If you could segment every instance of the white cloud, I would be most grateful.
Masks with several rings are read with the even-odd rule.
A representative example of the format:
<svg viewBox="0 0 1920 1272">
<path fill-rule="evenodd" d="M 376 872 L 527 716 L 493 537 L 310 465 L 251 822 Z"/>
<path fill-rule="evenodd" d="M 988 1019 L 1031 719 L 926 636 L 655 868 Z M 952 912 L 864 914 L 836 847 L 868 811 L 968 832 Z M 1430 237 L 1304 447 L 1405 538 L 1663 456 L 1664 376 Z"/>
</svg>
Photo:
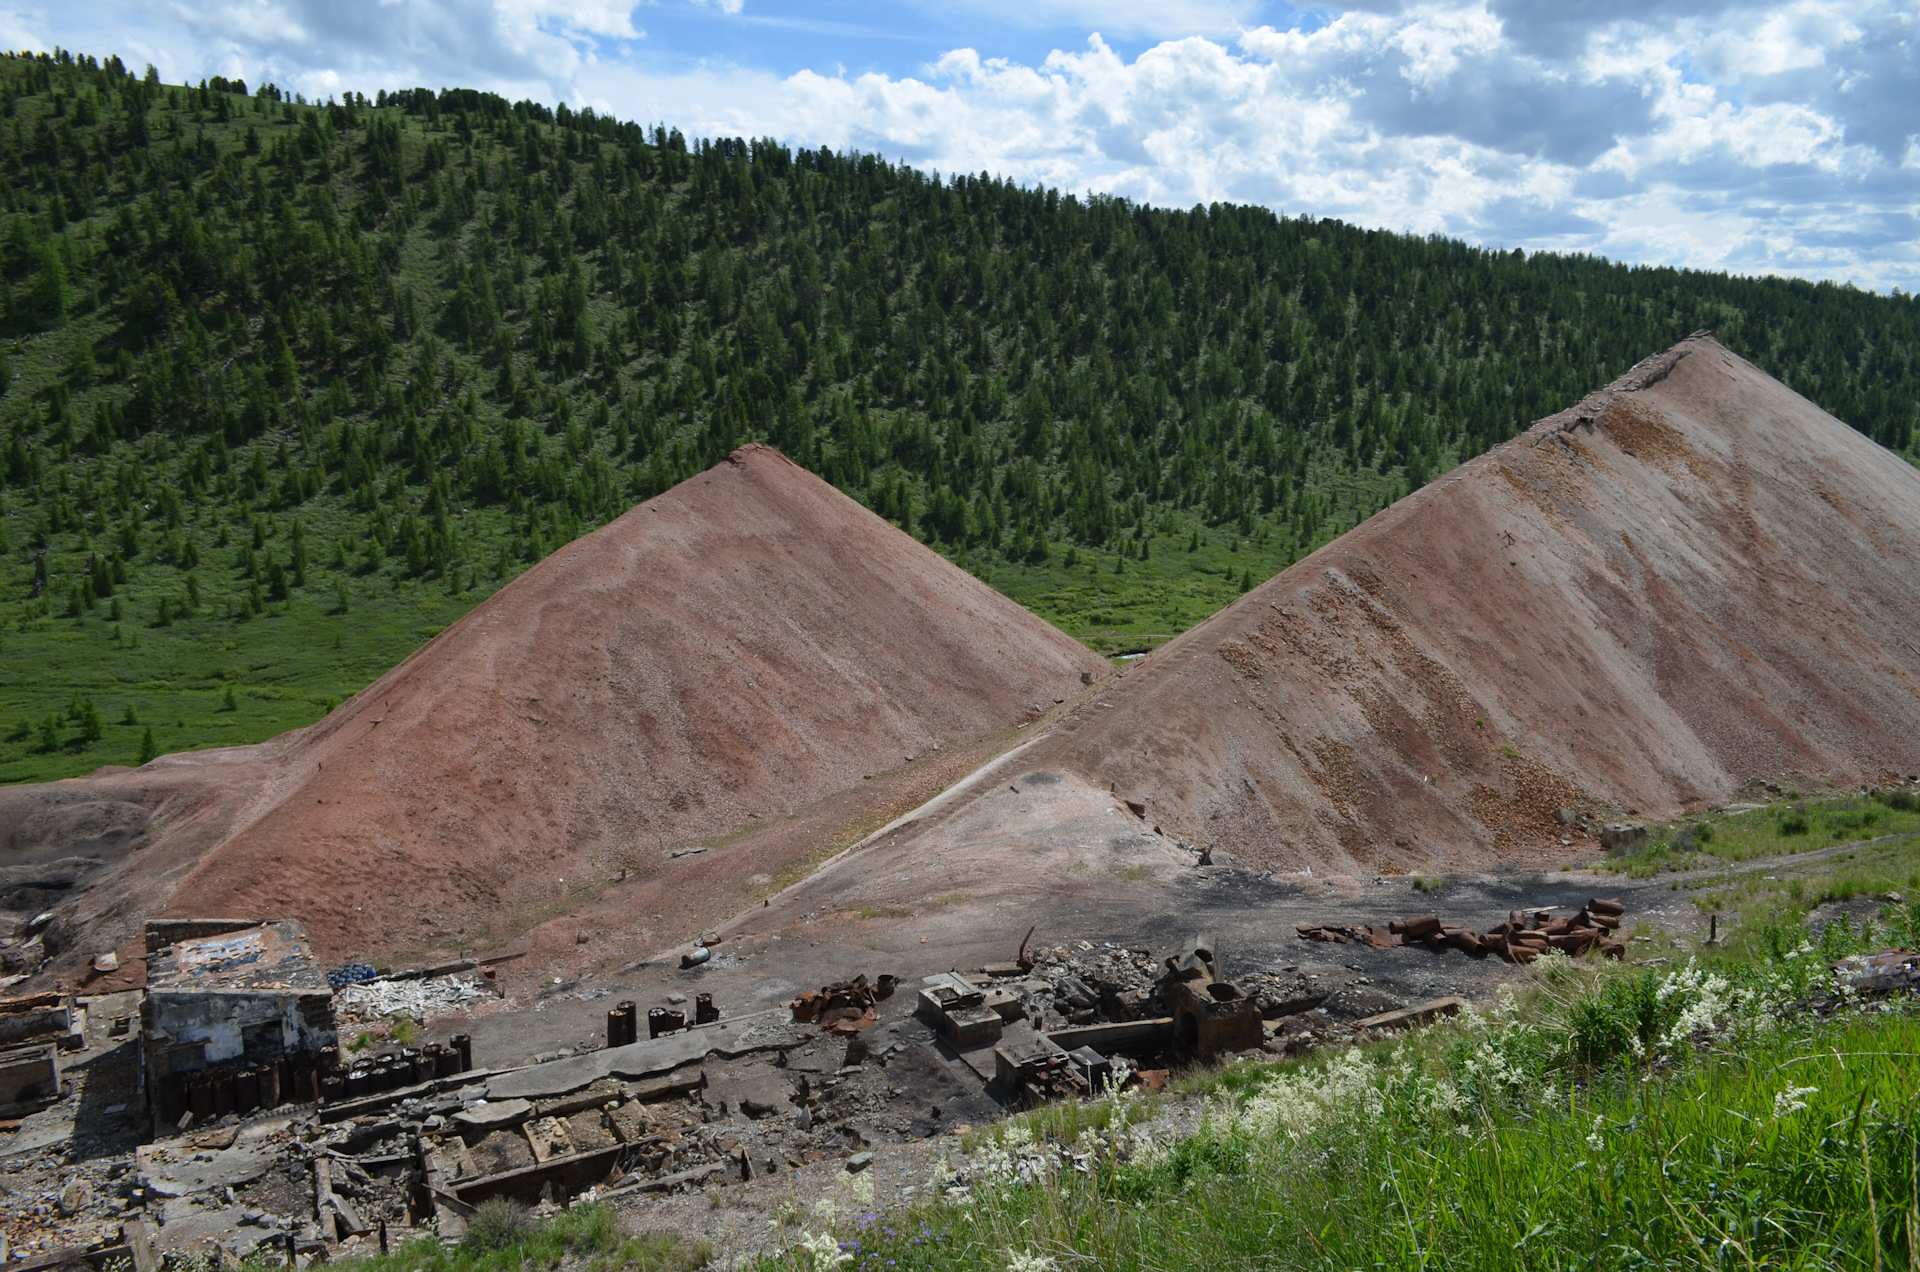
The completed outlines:
<svg viewBox="0 0 1920 1272">
<path fill-rule="evenodd" d="M 555 24 L 568 31 L 617 39 L 639 39 L 642 33 L 632 26 L 631 17 L 634 6 L 631 0 L 523 0 L 519 5 L 503 4 L 497 6 L 503 11 L 517 9 L 535 17 L 537 24 Z M 720 7 L 727 12 L 739 12 L 742 0 L 718 0 Z"/>
</svg>

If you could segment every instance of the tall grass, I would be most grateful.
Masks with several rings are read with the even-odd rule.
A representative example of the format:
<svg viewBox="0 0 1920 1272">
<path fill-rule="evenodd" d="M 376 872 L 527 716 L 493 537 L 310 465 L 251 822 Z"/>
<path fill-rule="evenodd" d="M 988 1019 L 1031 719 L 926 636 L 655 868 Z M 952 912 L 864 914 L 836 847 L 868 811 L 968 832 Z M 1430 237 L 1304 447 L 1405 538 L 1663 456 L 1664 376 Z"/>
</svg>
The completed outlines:
<svg viewBox="0 0 1920 1272">
<path fill-rule="evenodd" d="M 668 1233 L 628 1234 L 621 1229 L 613 1207 L 603 1203 L 584 1203 L 539 1222 L 528 1210 L 513 1203 L 499 1202 L 484 1205 L 464 1241 L 446 1246 L 426 1235 L 395 1246 L 390 1254 L 334 1261 L 335 1272 L 528 1272 L 566 1267 L 571 1272 L 690 1272 L 711 1262 L 712 1243 Z"/>
</svg>

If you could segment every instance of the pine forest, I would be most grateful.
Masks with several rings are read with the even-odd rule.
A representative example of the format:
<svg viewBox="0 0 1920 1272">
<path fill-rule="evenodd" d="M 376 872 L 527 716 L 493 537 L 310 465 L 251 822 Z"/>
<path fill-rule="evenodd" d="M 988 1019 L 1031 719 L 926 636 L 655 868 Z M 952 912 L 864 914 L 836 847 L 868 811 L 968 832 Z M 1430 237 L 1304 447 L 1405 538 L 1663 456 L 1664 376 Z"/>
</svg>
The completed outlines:
<svg viewBox="0 0 1920 1272">
<path fill-rule="evenodd" d="M 763 140 L 687 139 L 678 130 L 464 90 L 404 89 L 317 103 L 223 78 L 176 86 L 87 55 L 0 56 L 0 265 L 0 781 L 46 780 L 187 748 L 257 742 L 318 718 L 546 554 L 754 440 L 763 440 L 1076 637 L 1111 655 L 1151 649 L 1411 490 L 1702 327 L 1858 430 L 1911 458 L 1920 388 L 1920 302 L 1837 285 L 1613 264 L 1598 258 L 1492 250 L 1241 206 L 1160 209 Z"/>
</svg>

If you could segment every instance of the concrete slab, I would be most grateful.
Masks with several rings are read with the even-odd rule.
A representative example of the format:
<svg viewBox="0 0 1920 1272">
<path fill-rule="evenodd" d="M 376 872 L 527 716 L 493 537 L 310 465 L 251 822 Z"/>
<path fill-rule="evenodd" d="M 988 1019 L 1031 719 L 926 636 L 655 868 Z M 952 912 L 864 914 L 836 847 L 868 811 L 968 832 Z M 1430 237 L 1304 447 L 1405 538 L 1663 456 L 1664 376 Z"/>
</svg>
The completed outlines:
<svg viewBox="0 0 1920 1272">
<path fill-rule="evenodd" d="M 1170 1016 L 1156 1019 L 1090 1025 L 1051 1031 L 1048 1036 L 1063 1050 L 1069 1051 L 1088 1046 L 1103 1055 L 1134 1050 L 1149 1052 L 1161 1049 L 1173 1043 L 1174 1023 Z"/>
<path fill-rule="evenodd" d="M 0 1158 L 38 1151 L 68 1143 L 74 1135 L 75 1125 L 74 1111 L 71 1102 L 64 1102 L 27 1116 L 22 1119 L 20 1128 L 0 1144 Z"/>
<path fill-rule="evenodd" d="M 715 1053 L 727 1059 L 763 1050 L 784 1050 L 802 1045 L 819 1034 L 817 1026 L 793 1022 L 785 1009 L 775 1009 L 681 1032 L 498 1075 L 487 1082 L 487 1099 L 551 1099 L 586 1087 L 602 1078 L 641 1079 L 665 1074 Z"/>
<path fill-rule="evenodd" d="M 517 1125 L 528 1120 L 534 1113 L 533 1105 L 524 1098 L 490 1098 L 487 1102 L 454 1114 L 452 1120 L 455 1126 L 464 1133 L 480 1134 Z"/>
<path fill-rule="evenodd" d="M 1354 1027 L 1358 1030 L 1370 1029 L 1385 1030 L 1408 1028 L 1426 1024 L 1441 1017 L 1456 1015 L 1469 1005 L 1463 997 L 1447 996 L 1414 1005 L 1404 1009 L 1383 1013 L 1356 1021 Z"/>
<path fill-rule="evenodd" d="M 201 1149 L 184 1140 L 141 1146 L 136 1150 L 135 1170 L 142 1187 L 161 1197 L 184 1197 L 225 1186 L 237 1186 L 258 1178 L 274 1166 L 287 1151 L 284 1133 L 292 1124 L 291 1119 L 277 1118 L 246 1126 L 230 1146 L 222 1149 Z"/>
</svg>

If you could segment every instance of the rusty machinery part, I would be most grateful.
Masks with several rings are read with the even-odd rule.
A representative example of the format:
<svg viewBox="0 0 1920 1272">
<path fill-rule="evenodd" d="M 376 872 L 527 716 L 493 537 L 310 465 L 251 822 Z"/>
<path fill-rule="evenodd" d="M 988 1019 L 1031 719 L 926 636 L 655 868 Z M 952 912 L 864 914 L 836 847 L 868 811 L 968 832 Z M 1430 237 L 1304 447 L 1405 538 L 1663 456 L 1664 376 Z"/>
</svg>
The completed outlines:
<svg viewBox="0 0 1920 1272">
<path fill-rule="evenodd" d="M 1597 949 L 1609 958 L 1624 959 L 1625 945 L 1613 935 L 1624 920 L 1624 904 L 1616 898 L 1591 898 L 1580 911 L 1559 919 L 1552 918 L 1552 907 L 1511 911 L 1508 920 L 1482 933 L 1445 923 L 1435 914 L 1379 925 L 1298 925 L 1296 931 L 1301 940 L 1365 944 L 1382 949 L 1418 944 L 1437 952 L 1452 947 L 1477 958 L 1491 954 L 1513 963 L 1529 963 L 1551 949 L 1575 956 Z"/>
<path fill-rule="evenodd" d="M 885 973 L 872 982 L 862 973 L 853 979 L 802 992 L 793 1002 L 791 1007 L 795 1021 L 817 1022 L 822 1028 L 834 1033 L 849 1034 L 868 1028 L 877 1023 L 877 1003 L 892 994 L 898 982 L 895 976 Z"/>
</svg>

